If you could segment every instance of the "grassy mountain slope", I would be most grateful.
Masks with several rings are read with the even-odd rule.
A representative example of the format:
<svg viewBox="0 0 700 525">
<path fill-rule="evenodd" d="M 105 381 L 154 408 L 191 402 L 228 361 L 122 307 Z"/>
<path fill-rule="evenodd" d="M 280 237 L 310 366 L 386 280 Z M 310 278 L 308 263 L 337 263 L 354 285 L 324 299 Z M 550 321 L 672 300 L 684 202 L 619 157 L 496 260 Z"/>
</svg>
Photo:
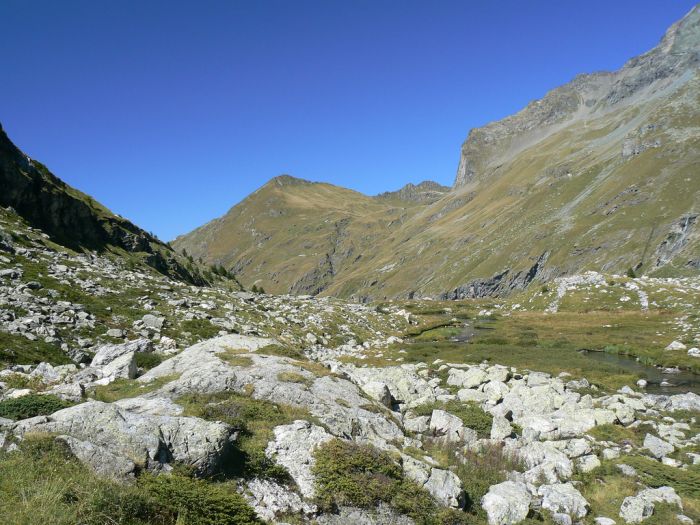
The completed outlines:
<svg viewBox="0 0 700 525">
<path fill-rule="evenodd" d="M 327 185 L 311 184 L 289 185 L 269 183 L 222 218 L 175 241 L 175 246 L 260 279 L 262 285 L 277 291 L 320 293 L 362 299 L 431 295 L 449 298 L 502 294 L 538 281 L 590 269 L 613 273 L 634 272 L 652 275 L 683 275 L 696 273 L 700 267 L 700 111 L 700 10 L 696 8 L 668 31 L 657 48 L 631 60 L 617 72 L 582 75 L 506 119 L 471 131 L 463 149 L 454 189 L 436 199 L 396 204 L 400 191 L 389 199 L 368 197 Z M 253 237 L 265 253 L 252 255 Z M 289 203 L 282 214 L 274 204 L 282 200 Z"/>
<path fill-rule="evenodd" d="M 374 258 L 373 251 L 396 231 L 419 207 L 415 202 L 396 199 L 377 199 L 328 184 L 310 182 L 288 176 L 281 176 L 273 179 L 223 216 L 174 241 L 174 246 L 208 262 L 221 264 L 233 270 L 245 285 L 260 284 L 269 292 L 280 293 L 285 292 L 318 294 L 354 266 Z"/>
<path fill-rule="evenodd" d="M 187 261 L 167 245 L 127 220 L 114 214 L 91 197 L 66 184 L 54 175 L 42 164 L 26 155 L 13 144 L 0 125 L 0 206 L 11 207 L 30 224 L 48 234 L 53 242 L 74 250 L 115 251 L 125 251 L 138 257 L 146 264 L 171 277 L 195 284 L 204 284 L 205 280 L 197 266 Z"/>
</svg>

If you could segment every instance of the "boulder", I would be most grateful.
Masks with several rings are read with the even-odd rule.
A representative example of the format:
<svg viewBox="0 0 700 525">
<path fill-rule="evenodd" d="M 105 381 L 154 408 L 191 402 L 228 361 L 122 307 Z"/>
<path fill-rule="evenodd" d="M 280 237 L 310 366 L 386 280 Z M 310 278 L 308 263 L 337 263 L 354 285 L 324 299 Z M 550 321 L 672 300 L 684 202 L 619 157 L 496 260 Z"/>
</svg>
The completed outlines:
<svg viewBox="0 0 700 525">
<path fill-rule="evenodd" d="M 274 429 L 274 440 L 269 443 L 265 454 L 287 470 L 296 483 L 303 497 L 312 498 L 315 493 L 312 469 L 315 462 L 314 451 L 319 445 L 334 438 L 320 427 L 303 420 L 297 420 L 290 424 L 279 426 Z"/>
<path fill-rule="evenodd" d="M 488 381 L 488 374 L 483 370 L 477 367 L 473 367 L 467 370 L 452 368 L 448 371 L 448 377 L 447 381 L 448 385 L 464 388 L 475 388 Z"/>
<path fill-rule="evenodd" d="M 643 444 L 643 448 L 649 451 L 653 457 L 659 459 L 671 453 L 675 450 L 674 446 L 667 442 L 651 434 L 646 434 Z"/>
<path fill-rule="evenodd" d="M 524 483 L 512 481 L 506 481 L 499 484 L 491 486 L 487 494 L 482 497 L 481 504 L 487 515 L 489 525 L 514 525 L 522 521 L 527 517 L 530 505 L 531 497 Z"/>
<path fill-rule="evenodd" d="M 559 513 L 566 514 L 574 518 L 583 518 L 588 512 L 588 503 L 574 486 L 570 483 L 563 484 L 543 485 L 538 488 L 538 495 L 542 497 L 542 508 L 546 509 L 553 513 Z"/>
<path fill-rule="evenodd" d="M 682 510 L 682 505 L 681 500 L 672 487 L 665 486 L 660 488 L 652 489 L 648 488 L 641 491 L 635 496 L 629 496 L 624 499 L 620 509 L 620 517 L 628 523 L 633 524 L 640 523 L 652 515 L 655 509 L 655 503 L 664 503 L 676 505 Z"/>
<path fill-rule="evenodd" d="M 304 502 L 299 495 L 288 488 L 271 480 L 257 478 L 247 482 L 246 487 L 245 495 L 248 502 L 262 520 L 274 521 L 277 515 L 299 515 L 310 517 L 316 513 L 317 509 L 315 505 Z"/>
<path fill-rule="evenodd" d="M 513 429 L 509 421 L 505 417 L 498 415 L 493 416 L 492 425 L 490 435 L 491 439 L 500 441 L 512 435 Z"/>
<path fill-rule="evenodd" d="M 85 454 L 91 454 L 93 449 L 89 449 L 77 442 L 86 442 L 117 457 L 128 459 L 142 465 L 147 469 L 158 470 L 164 465 L 175 461 L 189 465 L 200 475 L 212 474 L 218 471 L 231 449 L 230 444 L 235 435 L 229 426 L 220 422 L 211 422 L 192 417 L 156 416 L 132 413 L 114 404 L 92 401 L 57 411 L 50 416 L 42 416 L 20 421 L 11 426 L 11 431 L 21 437 L 27 432 L 53 433 L 68 436 L 77 440 L 76 445 L 86 449 Z"/>
<path fill-rule="evenodd" d="M 454 508 L 463 508 L 466 502 L 465 493 L 462 487 L 460 479 L 453 472 L 446 470 L 432 467 L 429 479 L 425 482 L 424 487 L 435 499 L 443 505 Z"/>
<path fill-rule="evenodd" d="M 391 393 L 388 387 L 385 383 L 377 381 L 372 381 L 361 386 L 362 390 L 371 398 L 388 408 L 392 408 L 392 398 Z"/>
</svg>

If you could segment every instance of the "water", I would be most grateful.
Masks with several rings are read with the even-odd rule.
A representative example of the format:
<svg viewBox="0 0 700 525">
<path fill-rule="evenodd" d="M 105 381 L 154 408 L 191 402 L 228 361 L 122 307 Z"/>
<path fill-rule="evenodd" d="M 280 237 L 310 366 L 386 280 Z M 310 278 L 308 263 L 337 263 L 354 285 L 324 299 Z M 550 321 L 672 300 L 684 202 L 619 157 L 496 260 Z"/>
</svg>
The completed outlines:
<svg viewBox="0 0 700 525">
<path fill-rule="evenodd" d="M 597 351 L 580 350 L 579 353 L 589 358 L 607 363 L 623 369 L 647 380 L 648 384 L 643 390 L 647 393 L 669 395 L 693 392 L 700 395 L 700 375 L 684 370 L 668 372 L 663 369 L 640 363 L 634 357 Z M 452 342 L 467 343 L 474 337 L 479 330 L 493 330 L 494 328 L 481 326 L 476 328 L 465 323 L 461 333 L 451 339 Z"/>
<path fill-rule="evenodd" d="M 649 382 L 644 390 L 648 393 L 669 395 L 690 392 L 700 394 L 700 376 L 689 371 L 666 372 L 662 369 L 640 363 L 634 357 L 595 351 L 581 350 L 580 353 L 592 359 L 608 363 L 616 366 L 645 378 Z"/>
</svg>

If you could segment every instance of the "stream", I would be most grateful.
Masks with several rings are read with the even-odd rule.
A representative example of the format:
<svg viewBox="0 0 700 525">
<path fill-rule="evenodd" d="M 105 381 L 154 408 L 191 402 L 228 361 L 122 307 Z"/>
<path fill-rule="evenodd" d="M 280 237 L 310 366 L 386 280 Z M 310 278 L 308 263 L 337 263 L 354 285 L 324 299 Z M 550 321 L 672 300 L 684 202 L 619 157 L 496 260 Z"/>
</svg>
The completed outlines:
<svg viewBox="0 0 700 525">
<path fill-rule="evenodd" d="M 692 392 L 700 395 L 700 375 L 685 370 L 669 369 L 664 369 L 638 362 L 635 357 L 590 350 L 579 350 L 578 352 L 588 358 L 609 364 L 646 379 L 648 383 L 643 390 L 647 393 L 669 395 Z M 482 327 L 477 328 L 465 323 L 460 334 L 450 339 L 452 343 L 469 343 L 479 330 L 490 330 L 494 328 Z"/>
</svg>

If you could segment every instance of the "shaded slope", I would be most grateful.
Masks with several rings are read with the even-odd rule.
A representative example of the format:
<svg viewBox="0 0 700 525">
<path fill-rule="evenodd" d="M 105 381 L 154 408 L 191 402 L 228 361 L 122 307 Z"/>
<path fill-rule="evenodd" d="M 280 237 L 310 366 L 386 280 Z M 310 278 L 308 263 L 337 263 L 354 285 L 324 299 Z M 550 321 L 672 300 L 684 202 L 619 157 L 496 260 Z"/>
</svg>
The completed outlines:
<svg viewBox="0 0 700 525">
<path fill-rule="evenodd" d="M 0 126 L 0 205 L 13 208 L 33 226 L 47 233 L 54 242 L 75 250 L 86 249 L 100 251 L 115 248 L 142 255 L 146 263 L 164 274 L 196 284 L 205 283 L 196 268 L 186 268 L 185 260 L 162 242 L 125 219 L 114 214 L 90 197 L 66 184 L 54 175 L 43 165 L 27 156 L 16 147 Z"/>
</svg>

